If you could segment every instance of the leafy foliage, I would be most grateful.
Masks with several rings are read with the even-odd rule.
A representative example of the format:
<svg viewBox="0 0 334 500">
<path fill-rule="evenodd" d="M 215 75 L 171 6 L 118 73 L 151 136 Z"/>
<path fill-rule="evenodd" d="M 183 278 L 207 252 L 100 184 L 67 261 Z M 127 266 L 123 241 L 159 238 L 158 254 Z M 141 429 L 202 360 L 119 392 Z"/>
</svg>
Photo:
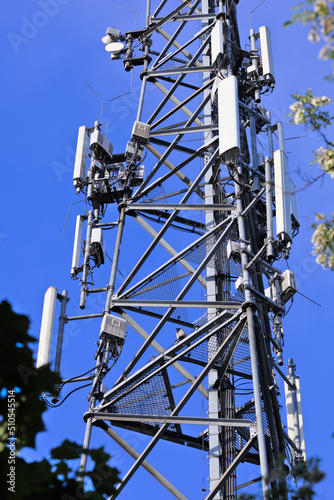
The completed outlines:
<svg viewBox="0 0 334 500">
<path fill-rule="evenodd" d="M 316 494 L 315 489 L 316 484 L 323 480 L 326 474 L 319 469 L 319 459 L 311 459 L 306 462 L 303 460 L 298 461 L 291 469 L 285 481 L 278 481 L 278 486 L 272 489 L 268 495 L 268 500 L 278 500 L 281 498 L 290 498 L 293 500 L 313 500 Z M 279 477 L 285 478 L 286 474 L 284 464 L 282 464 L 277 472 Z"/>
<path fill-rule="evenodd" d="M 294 124 L 310 126 L 313 131 L 318 132 L 325 144 L 325 147 L 320 147 L 314 154 L 314 159 L 311 163 L 319 166 L 323 173 L 316 180 L 328 173 L 334 179 L 334 142 L 329 139 L 325 132 L 327 128 L 333 124 L 334 117 L 325 107 L 333 104 L 332 100 L 325 96 L 319 97 L 314 96 L 311 89 L 308 89 L 305 95 L 296 93 L 292 96 L 295 102 L 290 107 L 290 116 Z M 289 25 L 299 22 L 310 25 L 309 39 L 312 42 L 324 42 L 318 57 L 324 60 L 334 60 L 334 0 L 305 0 L 294 7 L 295 13 L 291 20 L 284 24 Z M 312 239 L 314 246 L 313 254 L 317 256 L 316 261 L 325 269 L 334 270 L 334 217 L 332 213 L 327 217 L 323 214 L 316 214 L 316 221 L 313 225 L 314 233 Z M 329 78 L 333 81 L 333 73 Z"/>
<path fill-rule="evenodd" d="M 283 498 L 288 498 L 292 500 L 314 500 L 316 496 L 315 486 L 324 479 L 325 473 L 319 469 L 320 459 L 311 459 L 306 462 L 303 460 L 297 462 L 287 474 L 287 468 L 282 460 L 278 460 L 278 464 L 277 469 L 273 472 L 273 477 L 268 479 L 268 483 L 272 483 L 266 498 L 268 500 L 279 500 Z M 258 496 L 245 493 L 238 496 L 239 500 L 254 500 L 262 498 L 262 493 Z"/>
<path fill-rule="evenodd" d="M 0 388 L 12 389 L 16 387 L 19 394 L 16 398 L 16 425 L 19 430 L 17 434 L 16 450 L 25 446 L 34 447 L 36 434 L 45 430 L 42 415 L 46 408 L 40 397 L 41 392 L 52 392 L 54 385 L 60 382 L 60 376 L 50 371 L 48 365 L 36 371 L 31 349 L 28 344 L 37 341 L 28 334 L 29 320 L 26 316 L 17 314 L 13 312 L 9 303 L 5 301 L 0 304 L 0 364 L 1 368 L 0 383 Z M 8 436 L 7 431 L 8 426 L 7 411 L 7 398 L 0 398 L 0 413 L 3 417 L 0 426 L 0 450 L 1 452 Z"/>
<path fill-rule="evenodd" d="M 326 269 L 334 270 L 334 214 L 333 212 L 327 220 L 325 214 L 316 214 L 316 218 L 317 222 L 311 226 L 315 229 L 312 239 L 313 244 L 314 243 L 314 253 L 317 257 L 316 261 Z"/>
<path fill-rule="evenodd" d="M 299 22 L 309 25 L 310 27 L 308 38 L 311 42 L 324 43 L 319 53 L 319 58 L 327 60 L 334 60 L 334 0 L 305 0 L 292 9 L 296 12 L 295 13 L 290 20 L 285 23 L 286 26 Z"/>
<path fill-rule="evenodd" d="M 40 396 L 43 392 L 52 393 L 55 385 L 60 384 L 60 377 L 51 371 L 48 366 L 35 370 L 33 356 L 29 344 L 37 341 L 28 334 L 29 322 L 28 317 L 14 313 L 9 303 L 5 301 L 0 304 L 0 363 L 1 367 L 0 386 L 1 393 L 0 402 L 0 470 L 9 472 L 9 443 L 14 442 L 8 436 L 8 406 L 7 391 L 15 391 L 15 442 L 16 452 L 25 447 L 34 447 L 37 433 L 45 430 L 42 417 L 47 408 Z M 65 440 L 61 445 L 51 450 L 49 459 L 28 463 L 20 456 L 15 456 L 15 489 L 10 492 L 16 500 L 80 500 L 84 499 L 101 500 L 115 492 L 115 486 L 119 481 L 118 470 L 107 464 L 111 457 L 101 448 L 89 450 L 87 453 L 93 466 L 87 473 L 84 487 L 78 482 L 75 471 L 69 462 L 73 460 L 78 462 L 83 448 L 74 442 Z M 0 498 L 9 497 L 7 480 L 1 480 L 0 485 Z"/>
<path fill-rule="evenodd" d="M 327 96 L 317 97 L 314 96 L 311 89 L 308 89 L 305 95 L 297 93 L 292 96 L 295 101 L 291 106 L 291 116 L 295 124 L 303 124 L 311 126 L 312 130 L 320 131 L 321 129 L 331 125 L 334 116 L 331 116 L 328 110 L 324 111 L 321 109 L 333 102 Z"/>
</svg>

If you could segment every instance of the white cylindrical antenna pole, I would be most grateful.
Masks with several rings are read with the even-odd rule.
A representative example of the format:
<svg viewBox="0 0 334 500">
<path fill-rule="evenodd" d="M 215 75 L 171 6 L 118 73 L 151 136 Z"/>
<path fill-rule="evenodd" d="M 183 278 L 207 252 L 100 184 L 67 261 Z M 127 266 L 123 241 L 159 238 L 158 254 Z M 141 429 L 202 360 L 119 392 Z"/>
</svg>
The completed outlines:
<svg viewBox="0 0 334 500">
<path fill-rule="evenodd" d="M 286 153 L 285 141 L 284 126 L 282 122 L 277 122 L 277 130 L 279 142 L 279 149 Z"/>
<path fill-rule="evenodd" d="M 79 266 L 81 241 L 82 231 L 83 221 L 82 216 L 78 215 L 76 221 L 75 236 L 74 240 L 73 253 L 72 260 L 71 273 L 71 277 L 75 277 L 77 272 L 76 271 Z"/>
<path fill-rule="evenodd" d="M 40 367 L 49 363 L 50 361 L 51 346 L 53 327 L 55 311 L 57 296 L 57 289 L 54 287 L 49 287 L 45 294 L 44 301 L 42 319 L 40 334 L 38 354 L 37 359 L 36 368 L 40 368 Z"/>
<path fill-rule="evenodd" d="M 85 179 L 86 166 L 88 154 L 89 138 L 89 130 L 84 126 L 79 127 L 79 128 L 75 161 L 73 176 L 73 184 L 78 194 Z"/>
<path fill-rule="evenodd" d="M 289 359 L 288 366 L 288 370 L 289 378 L 290 382 L 295 386 L 291 391 L 292 414 L 294 439 L 293 440 L 297 448 L 300 448 L 301 443 L 300 434 L 299 422 L 298 411 L 298 407 L 296 390 L 296 386 L 295 369 L 296 367 L 293 361 L 293 359 Z"/>
<path fill-rule="evenodd" d="M 267 229 L 267 257 L 270 262 L 274 259 L 274 247 L 273 224 L 273 194 L 274 184 L 272 178 L 272 170 L 269 156 L 267 157 L 265 159 L 265 172 L 266 194 L 266 207 Z"/>
<path fill-rule="evenodd" d="M 57 343 L 54 372 L 60 373 L 60 366 L 62 350 L 63 341 L 63 337 L 65 324 L 65 320 L 66 308 L 68 300 L 67 296 L 68 294 L 67 290 L 63 290 L 62 294 L 60 298 L 61 302 L 61 310 L 59 320 Z"/>
</svg>

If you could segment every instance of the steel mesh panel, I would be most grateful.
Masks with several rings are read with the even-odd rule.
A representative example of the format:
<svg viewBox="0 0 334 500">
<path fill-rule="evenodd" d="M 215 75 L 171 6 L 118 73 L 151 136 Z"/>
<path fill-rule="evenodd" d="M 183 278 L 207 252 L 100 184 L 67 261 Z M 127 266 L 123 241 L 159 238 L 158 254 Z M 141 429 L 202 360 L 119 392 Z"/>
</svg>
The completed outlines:
<svg viewBox="0 0 334 500">
<path fill-rule="evenodd" d="M 216 333 L 210 338 L 205 340 L 201 344 L 194 348 L 191 352 L 186 355 L 186 359 L 191 362 L 192 361 L 198 361 L 202 363 L 207 363 L 210 358 L 214 355 L 216 351 L 232 330 L 236 326 L 237 320 L 229 325 L 223 328 Z M 233 338 L 226 347 L 225 351 L 222 354 L 216 361 L 215 366 L 221 366 L 225 359 L 228 354 L 230 345 L 233 341 Z M 199 340 L 207 334 L 207 331 L 195 340 L 191 342 L 185 344 L 181 346 L 177 353 L 179 353 L 186 348 Z M 243 333 L 242 336 L 247 335 Z"/>
<path fill-rule="evenodd" d="M 202 316 L 193 322 L 194 325 L 200 327 L 207 323 L 208 319 L 208 314 L 206 311 Z"/>
<path fill-rule="evenodd" d="M 144 198 L 139 201 L 142 203 L 162 203 L 164 200 L 166 196 L 165 189 L 164 191 L 164 187 L 162 184 L 159 186 L 157 186 L 149 192 L 149 194 Z"/>
<path fill-rule="evenodd" d="M 242 414 L 242 418 L 244 419 L 253 421 L 255 423 L 256 421 L 255 408 L 253 408 Z M 263 407 L 262 406 L 263 425 L 264 425 L 265 433 L 268 436 L 270 436 L 270 432 L 269 430 L 268 423 L 265 411 Z"/>
<path fill-rule="evenodd" d="M 175 278 L 177 274 L 176 270 L 168 272 L 169 270 L 175 266 L 178 261 L 173 261 L 166 266 L 163 270 L 158 271 L 154 276 L 146 279 L 141 284 L 136 287 L 128 294 L 124 294 L 124 298 L 130 298 L 134 296 L 138 296 L 140 291 L 142 291 L 146 288 L 152 287 L 158 283 L 161 283 L 167 280 Z M 217 234 L 222 230 L 218 230 L 210 236 L 204 239 L 198 246 L 194 247 L 180 257 L 179 260 L 186 259 L 193 262 L 197 263 L 201 263 L 204 258 L 206 254 L 204 249 L 204 253 L 203 254 L 201 248 L 205 249 L 206 243 L 207 239 L 212 239 L 212 245 L 213 245 Z M 172 299 L 170 293 L 166 300 Z M 237 276 L 240 274 L 239 270 Z M 146 290 L 145 293 L 149 291 L 150 290 Z M 195 258 L 192 260 L 193 256 Z"/>
<path fill-rule="evenodd" d="M 173 265 L 154 277 L 150 281 L 143 284 L 130 294 L 125 297 L 129 299 L 135 297 L 141 300 L 149 300 L 153 301 L 158 300 L 176 300 L 181 290 L 179 281 L 185 276 L 178 274 L 177 265 Z M 180 319 L 186 322 L 189 322 L 188 312 L 186 308 L 179 307 L 174 310 L 171 316 L 174 319 Z M 164 315 L 167 309 L 162 307 L 146 307 L 141 309 L 159 314 Z"/>
<path fill-rule="evenodd" d="M 172 409 L 169 402 L 166 386 L 161 372 L 137 388 L 130 392 L 125 394 L 113 407 L 113 413 L 136 414 L 143 414 L 162 416 L 170 416 Z M 176 431 L 175 424 L 170 424 L 167 429 L 171 431 Z M 157 425 L 161 426 L 163 424 L 149 423 L 149 425 Z"/>
<path fill-rule="evenodd" d="M 237 323 L 236 321 L 230 325 L 221 329 L 212 337 L 204 342 L 191 352 L 191 358 L 202 362 L 207 363 L 210 358 L 214 355 L 216 351 Z M 227 355 L 229 351 L 230 342 L 226 347 L 226 348 L 222 355 L 218 358 L 215 364 L 217 366 L 221 366 Z"/>
<path fill-rule="evenodd" d="M 242 415 L 242 419 L 249 420 L 255 423 L 256 421 L 255 408 L 252 408 Z M 238 451 L 244 447 L 246 445 L 247 441 L 247 440 L 237 432 L 236 447 Z M 268 436 L 270 436 L 266 414 L 263 407 L 262 408 L 262 414 L 265 433 Z M 248 453 L 251 454 L 258 456 L 258 450 L 254 447 L 252 447 L 249 451 Z"/>
<path fill-rule="evenodd" d="M 210 358 L 214 355 L 217 349 L 222 343 L 237 323 L 236 321 L 230 325 L 223 328 L 215 334 L 217 339 L 215 343 L 209 340 L 205 341 L 194 349 L 187 355 L 187 359 L 189 362 L 196 361 L 203 363 L 207 363 Z M 232 358 L 229 364 L 229 368 L 243 374 L 248 375 L 252 375 L 250 356 L 248 333 L 247 329 L 245 326 L 237 345 Z M 225 351 L 215 364 L 217 366 L 221 366 L 226 358 L 229 351 L 230 344 L 228 344 Z M 233 300 L 239 300 L 233 296 Z"/>
<path fill-rule="evenodd" d="M 236 450 L 239 451 L 246 445 L 247 441 L 244 437 L 237 433 L 236 442 Z M 248 453 L 252 455 L 258 456 L 258 451 L 255 447 L 251 447 Z"/>
<path fill-rule="evenodd" d="M 215 254 L 210 260 L 206 267 L 215 268 L 219 274 L 237 279 L 241 272 L 241 266 L 232 259 L 227 259 L 226 242 L 223 242 L 216 250 Z M 198 265 L 203 261 L 207 254 L 211 251 L 219 236 L 219 234 L 213 234 L 190 252 L 187 256 L 187 260 Z"/>
<path fill-rule="evenodd" d="M 247 375 L 251 375 L 252 373 L 250 357 L 249 341 L 248 336 L 248 332 L 244 331 L 239 341 L 237 346 L 233 357 L 229 366 L 233 370 L 243 373 Z"/>
</svg>

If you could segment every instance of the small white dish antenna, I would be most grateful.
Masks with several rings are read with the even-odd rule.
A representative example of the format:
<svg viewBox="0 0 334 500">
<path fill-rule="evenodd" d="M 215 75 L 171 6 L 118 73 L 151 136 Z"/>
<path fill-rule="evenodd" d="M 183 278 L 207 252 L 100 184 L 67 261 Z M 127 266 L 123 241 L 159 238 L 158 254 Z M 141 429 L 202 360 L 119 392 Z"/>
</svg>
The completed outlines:
<svg viewBox="0 0 334 500">
<path fill-rule="evenodd" d="M 106 43 L 106 45 L 111 43 L 112 41 L 112 39 L 110 35 L 107 35 L 103 37 L 102 36 L 101 40 L 105 45 Z"/>
<path fill-rule="evenodd" d="M 116 54 L 122 51 L 124 47 L 124 44 L 120 42 L 112 42 L 114 43 L 109 43 L 109 44 L 105 46 L 105 50 L 114 54 Z"/>
</svg>

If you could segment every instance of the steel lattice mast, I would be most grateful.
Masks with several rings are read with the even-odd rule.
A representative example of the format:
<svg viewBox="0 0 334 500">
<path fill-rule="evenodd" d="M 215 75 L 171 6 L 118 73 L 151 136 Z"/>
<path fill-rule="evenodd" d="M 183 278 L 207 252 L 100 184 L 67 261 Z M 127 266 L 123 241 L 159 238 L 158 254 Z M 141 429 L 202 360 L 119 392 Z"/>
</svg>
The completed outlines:
<svg viewBox="0 0 334 500">
<path fill-rule="evenodd" d="M 286 456 L 287 447 L 296 461 L 301 458 L 304 445 L 300 427 L 299 390 L 291 359 L 288 378 L 283 373 L 283 318 L 286 304 L 296 290 L 293 273 L 277 270 L 275 260 L 289 255 L 292 239 L 298 228 L 298 218 L 289 178 L 282 124 L 271 124 L 270 114 L 262 105 L 261 96 L 272 91 L 275 83 L 269 30 L 264 26 L 250 32 L 250 51 L 242 49 L 238 30 L 236 1 L 195 0 L 163 1 L 156 5 L 147 0 L 146 27 L 122 34 L 116 28 L 108 28 L 104 41 L 113 59 L 123 58 L 126 71 L 142 65 L 142 86 L 136 121 L 124 154 L 116 154 L 97 121 L 92 128 L 80 127 L 74 175 L 75 191 L 84 193 L 91 209 L 77 220 L 71 276 L 80 279 L 80 306 L 83 310 L 93 294 L 105 294 L 105 311 L 92 315 L 66 316 L 67 293 L 58 294 L 62 307 L 59 329 L 60 345 L 65 322 L 102 317 L 95 372 L 89 398 L 84 445 L 88 449 L 93 425 L 100 427 L 135 459 L 134 463 L 118 487 L 119 495 L 139 468 L 143 467 L 176 498 L 186 499 L 186 484 L 182 493 L 147 461 L 150 452 L 163 440 L 194 448 L 194 455 L 203 449 L 208 453 L 209 482 L 205 500 L 235 499 L 242 485 L 238 481 L 245 463 L 254 464 L 254 478 L 246 484 L 262 481 L 263 494 L 285 480 L 275 474 L 279 459 Z M 120 367 L 126 327 L 143 337 L 143 343 L 110 389 L 106 389 L 111 360 Z M 92 269 L 104 265 L 104 229 L 116 230 L 110 279 L 107 287 L 89 288 Z M 49 288 L 41 333 L 41 365 L 47 357 L 43 348 L 48 341 L 57 293 Z M 115 427 L 121 427 L 153 437 L 145 449 L 139 454 L 115 432 Z M 287 390 L 289 433 L 284 431 L 278 398 L 278 379 L 284 380 Z M 150 236 L 151 242 L 143 252 L 131 242 L 131 232 L 137 224 Z M 122 257 L 130 251 L 134 264 L 131 272 L 116 286 L 116 278 Z M 206 401 L 207 417 L 199 413 L 197 394 Z M 266 156 L 258 152 L 257 139 L 260 134 L 267 147 Z M 86 228 L 82 258 L 80 254 L 81 234 L 84 223 Z M 177 340 L 171 336 L 169 324 L 177 326 Z M 82 478 L 87 464 L 84 453 L 80 469 Z M 158 353 L 154 359 L 147 361 L 152 349 Z M 114 218 L 108 222 L 106 212 L 108 207 Z M 197 425 L 204 425 L 207 429 L 199 435 Z M 141 56 L 134 53 L 135 46 L 142 48 Z M 86 172 L 88 148 L 90 152 L 90 165 Z M 59 370 L 60 346 L 55 367 Z M 187 387 L 180 398 L 179 387 Z M 275 130 L 279 136 L 275 150 Z M 190 425 L 198 431 L 186 432 Z"/>
</svg>

